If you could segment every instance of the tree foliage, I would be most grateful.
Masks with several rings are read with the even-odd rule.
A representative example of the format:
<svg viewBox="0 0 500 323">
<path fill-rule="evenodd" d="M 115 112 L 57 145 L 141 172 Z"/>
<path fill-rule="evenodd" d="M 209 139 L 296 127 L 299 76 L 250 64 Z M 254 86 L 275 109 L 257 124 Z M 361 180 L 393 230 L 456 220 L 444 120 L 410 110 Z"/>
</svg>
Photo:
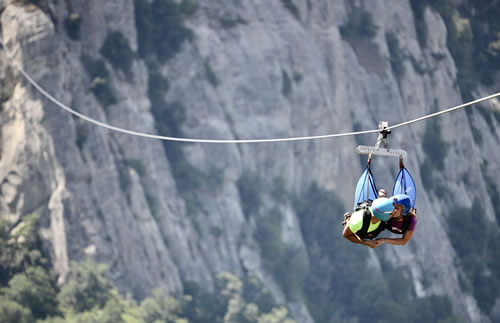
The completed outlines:
<svg viewBox="0 0 500 323">
<path fill-rule="evenodd" d="M 194 38 L 191 30 L 184 26 L 183 22 L 186 16 L 194 14 L 197 7 L 193 1 L 184 0 L 179 4 L 172 0 L 155 0 L 150 3 L 146 1 L 139 0 L 135 0 L 135 20 L 138 32 L 139 53 L 144 57 L 149 57 L 153 55 L 161 62 L 164 63 L 174 56 L 178 52 L 179 52 L 184 41 Z"/>
<path fill-rule="evenodd" d="M 83 56 L 82 61 L 85 67 L 87 72 L 91 79 L 90 89 L 97 99 L 103 106 L 107 106 L 116 103 L 117 101 L 116 97 L 112 89 L 111 84 L 111 79 L 110 74 L 108 70 L 104 61 L 94 59 L 88 56 Z"/>
<path fill-rule="evenodd" d="M 282 3 L 287 10 L 297 19 L 299 19 L 300 18 L 299 11 L 298 7 L 296 6 L 292 0 L 281 0 Z"/>
<path fill-rule="evenodd" d="M 76 13 L 72 13 L 65 19 L 64 24 L 69 37 L 74 40 L 79 40 L 80 38 L 80 32 L 81 18 L 80 14 Z"/>
<path fill-rule="evenodd" d="M 56 294 L 57 296 L 56 277 L 46 269 L 47 261 L 42 253 L 40 237 L 37 230 L 39 216 L 34 214 L 26 216 L 18 223 L 13 225 L 5 220 L 0 220 L 0 304 L 0 322 L 31 322 L 35 319 L 42 319 L 50 315 L 54 315 L 58 313 Z"/>
<path fill-rule="evenodd" d="M 25 323 L 29 323 L 34 322 L 34 318 L 29 308 L 27 308 L 12 300 L 7 297 L 0 295 L 0 322 L 8 322 Z"/>
<path fill-rule="evenodd" d="M 151 296 L 138 303 L 131 299 L 122 297 L 106 276 L 107 267 L 88 260 L 80 263 L 72 263 L 66 281 L 60 289 L 56 285 L 56 276 L 45 265 L 47 261 L 41 252 L 41 243 L 37 228 L 38 216 L 34 215 L 27 217 L 14 227 L 5 221 L 0 221 L 0 241 L 2 280 L 0 287 L 0 322 L 32 323 L 36 322 L 47 323 L 143 323 L 171 322 L 180 323 L 188 322 L 213 323 L 238 322 L 293 322 L 285 307 L 277 305 L 270 293 L 257 278 L 253 277 L 243 280 L 230 273 L 217 274 L 215 292 L 210 292 L 191 282 L 184 282 L 185 294 L 176 298 L 165 294 L 159 289 L 153 290 Z"/>
<path fill-rule="evenodd" d="M 58 303 L 56 298 L 57 292 L 55 285 L 55 277 L 50 275 L 45 269 L 39 266 L 33 266 L 28 268 L 27 268 L 25 272 L 19 273 L 10 279 L 8 286 L 4 291 L 6 297 L 11 300 L 31 310 L 33 317 L 38 318 L 44 318 L 47 316 L 58 314 Z"/>
<path fill-rule="evenodd" d="M 364 38 L 369 39 L 373 38 L 376 35 L 378 28 L 374 23 L 373 18 L 370 13 L 362 8 L 354 6 L 350 11 L 347 23 L 343 25 L 339 28 L 341 34 L 344 39 L 354 38 L 355 39 L 360 39 Z"/>
<path fill-rule="evenodd" d="M 134 53 L 130 47 L 127 39 L 121 32 L 117 31 L 113 31 L 108 34 L 102 47 L 101 52 L 115 68 L 121 69 L 127 76 L 131 77 L 131 67 L 134 57 Z"/>
<path fill-rule="evenodd" d="M 42 256 L 40 249 L 41 245 L 40 237 L 36 233 L 36 227 L 39 219 L 38 215 L 33 214 L 25 217 L 20 223 L 13 227 L 4 219 L 0 219 L 0 284 L 5 285 L 10 279 L 14 275 L 25 270 L 30 266 L 45 265 L 47 261 Z"/>
<path fill-rule="evenodd" d="M 240 194 L 241 202 L 244 214 L 247 218 L 252 215 L 256 215 L 260 208 L 262 203 L 261 190 L 262 186 L 260 178 L 254 173 L 249 170 L 244 170 L 237 182 L 237 186 Z"/>
<path fill-rule="evenodd" d="M 78 313 L 91 310 L 95 308 L 101 308 L 105 306 L 107 302 L 113 298 L 112 286 L 105 276 L 106 266 L 101 265 L 97 265 L 89 261 L 77 264 L 73 262 L 67 283 L 63 286 L 59 295 L 59 299 L 61 304 L 64 308 L 73 312 Z"/>
</svg>

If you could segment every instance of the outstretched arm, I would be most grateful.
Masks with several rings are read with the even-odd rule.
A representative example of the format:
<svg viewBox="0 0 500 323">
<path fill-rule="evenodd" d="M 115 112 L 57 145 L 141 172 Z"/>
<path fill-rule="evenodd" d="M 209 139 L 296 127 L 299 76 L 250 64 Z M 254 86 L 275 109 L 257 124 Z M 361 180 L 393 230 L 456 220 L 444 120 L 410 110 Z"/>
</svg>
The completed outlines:
<svg viewBox="0 0 500 323">
<path fill-rule="evenodd" d="M 376 239 L 376 246 L 379 246 L 385 243 L 387 243 L 395 245 L 406 245 L 407 243 L 411 238 L 414 232 L 415 231 L 407 231 L 403 234 L 402 238 L 384 238 Z"/>
<path fill-rule="evenodd" d="M 379 246 L 385 243 L 389 243 L 395 245 L 406 245 L 407 243 L 411 238 L 414 232 L 414 231 L 407 230 L 403 235 L 402 238 L 383 238 L 374 240 L 376 244 L 375 248 L 376 247 Z M 409 226 L 413 228 L 412 230 L 414 230 L 416 222 L 416 209 L 411 209 L 409 213 L 409 216 L 413 216 L 414 220 L 413 226 Z"/>
</svg>

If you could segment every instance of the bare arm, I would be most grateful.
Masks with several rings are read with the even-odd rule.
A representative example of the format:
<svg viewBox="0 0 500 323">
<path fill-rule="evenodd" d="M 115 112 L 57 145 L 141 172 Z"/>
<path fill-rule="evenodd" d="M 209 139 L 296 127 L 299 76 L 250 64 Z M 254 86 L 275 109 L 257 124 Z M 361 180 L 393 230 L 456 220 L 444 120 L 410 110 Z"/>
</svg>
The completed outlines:
<svg viewBox="0 0 500 323">
<path fill-rule="evenodd" d="M 375 248 L 385 243 L 387 243 L 395 245 L 406 245 L 407 243 L 411 238 L 414 232 L 415 231 L 411 231 L 408 230 L 403 234 L 402 238 L 382 238 L 373 240 L 376 242 Z M 414 217 L 416 222 L 416 209 L 411 209 L 408 215 Z"/>
<path fill-rule="evenodd" d="M 403 234 L 402 238 L 386 238 L 376 239 L 377 243 L 376 246 L 379 246 L 385 243 L 387 243 L 395 245 L 406 245 L 407 243 L 411 238 L 414 232 L 415 231 L 407 231 Z"/>
<path fill-rule="evenodd" d="M 349 240 L 354 243 L 361 244 L 365 245 L 365 241 L 360 238 L 356 234 L 352 232 L 348 225 L 345 225 L 343 232 L 343 237 L 348 240 Z"/>
</svg>

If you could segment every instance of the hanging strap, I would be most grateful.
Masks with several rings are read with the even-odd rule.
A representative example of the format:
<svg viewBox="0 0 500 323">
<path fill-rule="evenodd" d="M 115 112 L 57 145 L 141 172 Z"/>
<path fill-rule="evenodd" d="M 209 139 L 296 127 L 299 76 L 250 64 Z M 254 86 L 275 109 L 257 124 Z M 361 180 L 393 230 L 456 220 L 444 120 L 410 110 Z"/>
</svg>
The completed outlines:
<svg viewBox="0 0 500 323">
<path fill-rule="evenodd" d="M 402 159 L 400 161 L 400 171 L 396 179 L 394 184 L 392 193 L 393 195 L 400 194 L 404 194 L 409 195 L 412 201 L 412 208 L 416 207 L 415 206 L 416 200 L 416 186 L 414 181 L 411 175 L 404 165 Z"/>
<path fill-rule="evenodd" d="M 379 133 L 375 146 L 375 152 L 379 148 L 381 143 L 384 142 L 384 148 L 388 148 L 387 137 L 391 132 L 391 131 L 388 127 L 388 122 L 382 120 L 379 124 Z M 368 172 L 369 178 L 369 185 L 367 185 L 366 199 L 368 200 L 369 198 L 370 187 L 373 185 L 373 187 L 375 186 L 372 182 L 371 169 L 370 169 L 373 152 L 370 152 L 368 156 L 367 165 Z M 375 191 L 375 196 L 378 197 L 378 192 Z M 400 161 L 402 161 L 402 157 L 400 157 Z"/>
</svg>

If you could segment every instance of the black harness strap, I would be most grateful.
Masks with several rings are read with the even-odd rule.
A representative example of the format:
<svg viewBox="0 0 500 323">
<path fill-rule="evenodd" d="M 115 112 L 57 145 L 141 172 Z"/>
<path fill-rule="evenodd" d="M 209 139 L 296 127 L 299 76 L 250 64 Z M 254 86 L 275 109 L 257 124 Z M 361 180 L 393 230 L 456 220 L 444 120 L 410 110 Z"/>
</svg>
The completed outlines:
<svg viewBox="0 0 500 323">
<path fill-rule="evenodd" d="M 385 230 L 386 222 L 382 221 L 377 228 L 377 229 L 371 232 L 367 232 L 369 228 L 371 220 L 371 213 L 369 209 L 372 203 L 371 199 L 358 204 L 354 211 L 354 212 L 362 210 L 363 212 L 363 223 L 362 228 L 355 233 L 358 236 L 362 239 L 373 239 L 377 237 L 381 232 Z M 346 225 L 352 214 L 353 213 L 345 213 L 344 218 L 342 224 Z"/>
<path fill-rule="evenodd" d="M 364 211 L 363 218 L 363 223 L 362 228 L 358 231 L 355 233 L 362 239 L 373 239 L 377 237 L 381 232 L 385 230 L 385 222 L 381 221 L 378 227 L 374 231 L 368 232 L 369 227 L 371 222 L 371 218 L 372 216 L 370 211 L 368 207 L 365 207 L 363 213 Z"/>
</svg>

